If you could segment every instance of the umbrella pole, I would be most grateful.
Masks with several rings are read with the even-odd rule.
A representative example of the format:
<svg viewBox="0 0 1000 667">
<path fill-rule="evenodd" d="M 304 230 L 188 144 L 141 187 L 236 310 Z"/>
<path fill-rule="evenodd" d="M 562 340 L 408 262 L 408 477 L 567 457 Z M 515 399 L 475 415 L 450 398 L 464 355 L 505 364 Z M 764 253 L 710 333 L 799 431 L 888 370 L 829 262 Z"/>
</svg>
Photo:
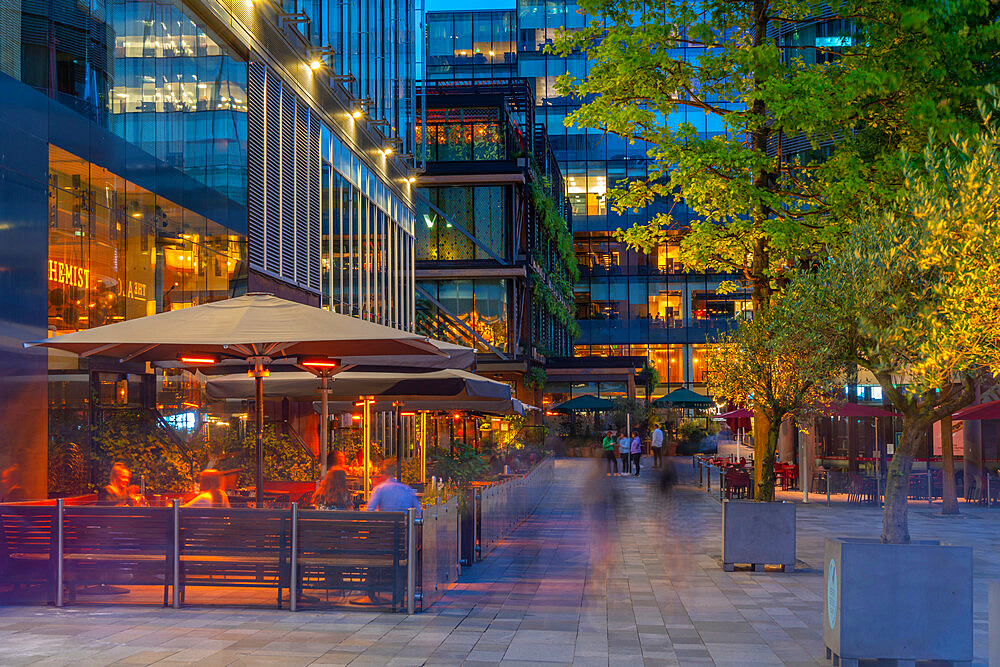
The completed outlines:
<svg viewBox="0 0 1000 667">
<path fill-rule="evenodd" d="M 426 484 L 426 448 L 428 436 L 427 421 L 427 412 L 420 412 L 420 436 L 418 439 L 418 445 L 420 449 L 420 483 Z"/>
<path fill-rule="evenodd" d="M 401 481 L 402 434 L 401 431 L 401 412 L 402 402 L 396 400 L 395 405 L 395 419 L 396 441 L 396 466 L 395 476 L 398 481 Z"/>
<path fill-rule="evenodd" d="M 256 459 L 257 459 L 255 484 L 256 486 L 256 508 L 261 508 L 263 504 L 263 467 L 264 463 L 263 448 L 263 423 L 264 419 L 263 410 L 263 375 L 255 370 L 255 401 L 256 423 Z"/>
<path fill-rule="evenodd" d="M 329 390 L 329 379 L 326 374 L 321 377 L 321 413 L 320 436 L 320 479 L 325 478 L 327 471 L 328 452 L 329 424 L 328 402 Z"/>
<path fill-rule="evenodd" d="M 371 413 L 369 400 L 366 396 L 363 400 L 364 404 L 363 417 L 363 463 L 364 471 L 363 490 L 365 503 L 367 504 L 370 494 L 370 417 Z"/>
</svg>

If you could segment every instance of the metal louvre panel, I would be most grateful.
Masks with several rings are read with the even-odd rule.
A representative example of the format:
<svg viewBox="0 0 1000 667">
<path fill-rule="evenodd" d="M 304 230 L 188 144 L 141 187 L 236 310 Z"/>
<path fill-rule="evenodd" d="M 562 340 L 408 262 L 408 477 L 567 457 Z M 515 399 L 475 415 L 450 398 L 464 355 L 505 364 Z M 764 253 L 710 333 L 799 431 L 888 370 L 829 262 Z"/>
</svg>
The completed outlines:
<svg viewBox="0 0 1000 667">
<path fill-rule="evenodd" d="M 297 98 L 296 109 L 295 138 L 296 146 L 296 169 L 295 178 L 296 192 L 295 215 L 295 269 L 294 278 L 297 284 L 308 285 L 308 274 L 309 252 L 308 244 L 309 230 L 309 206 L 311 185 L 309 161 L 311 157 L 309 145 L 309 109 L 305 103 Z"/>
<path fill-rule="evenodd" d="M 321 257 L 322 253 L 321 242 L 322 238 L 321 217 L 321 193 L 320 121 L 314 114 L 310 113 L 309 142 L 310 149 L 309 160 L 309 180 L 310 184 L 309 193 L 309 243 L 308 286 L 317 290 L 321 289 Z"/>
<path fill-rule="evenodd" d="M 265 187 L 266 217 L 264 242 L 265 254 L 265 269 L 275 272 L 280 271 L 281 187 L 281 115 L 280 111 L 281 89 L 280 79 L 269 73 L 266 77 L 265 90 Z"/>
<path fill-rule="evenodd" d="M 265 120 L 264 116 L 265 96 L 265 66 L 251 61 L 248 65 L 248 105 L 247 128 L 248 190 L 248 257 L 251 266 L 263 269 L 265 265 L 266 215 L 265 208 Z"/>
<path fill-rule="evenodd" d="M 294 265 L 295 261 L 295 124 L 296 96 L 286 88 L 282 88 L 281 99 L 281 188 L 282 202 L 281 213 L 280 254 L 281 260 L 280 267 L 269 267 L 283 277 L 291 280 L 295 279 Z"/>
</svg>

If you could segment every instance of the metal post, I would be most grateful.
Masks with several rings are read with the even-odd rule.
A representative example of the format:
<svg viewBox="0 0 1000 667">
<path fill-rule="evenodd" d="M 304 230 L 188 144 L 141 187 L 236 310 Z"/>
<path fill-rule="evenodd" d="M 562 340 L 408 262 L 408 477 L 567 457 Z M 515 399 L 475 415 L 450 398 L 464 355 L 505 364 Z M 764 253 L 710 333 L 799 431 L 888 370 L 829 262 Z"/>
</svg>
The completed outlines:
<svg viewBox="0 0 1000 667">
<path fill-rule="evenodd" d="M 297 609 L 297 568 L 298 564 L 297 560 L 298 516 L 298 505 L 296 501 L 291 504 L 291 533 L 290 554 L 291 574 L 289 582 L 290 602 L 290 611 L 295 612 Z"/>
<path fill-rule="evenodd" d="M 395 476 L 397 480 L 401 481 L 402 436 L 401 423 L 401 415 L 402 401 L 394 401 L 395 413 L 396 445 L 395 449 L 396 457 L 396 465 Z"/>
<path fill-rule="evenodd" d="M 420 449 L 420 482 L 426 485 L 426 449 L 428 436 L 427 421 L 427 412 L 420 412 L 420 436 L 418 439 L 418 445 Z"/>
<path fill-rule="evenodd" d="M 63 578 L 64 574 L 63 570 L 64 540 L 64 500 L 60 497 L 56 502 L 56 530 L 57 534 L 56 563 L 56 576 L 55 607 L 63 607 Z"/>
<path fill-rule="evenodd" d="M 988 508 L 992 506 L 992 499 L 990 487 L 990 476 L 988 470 L 985 474 L 986 482 L 986 504 Z"/>
<path fill-rule="evenodd" d="M 809 503 L 809 485 L 811 481 L 811 476 L 808 470 L 809 466 L 807 462 L 806 449 L 805 442 L 800 437 L 799 462 L 799 482 L 803 495 L 803 504 Z"/>
<path fill-rule="evenodd" d="M 321 386 L 320 390 L 321 398 L 321 417 L 320 440 L 320 479 L 325 478 L 327 471 L 327 467 L 329 448 L 328 440 L 329 438 L 329 411 L 328 407 L 329 393 L 329 377 L 326 373 L 321 376 Z"/>
<path fill-rule="evenodd" d="M 172 591 L 172 605 L 175 609 L 180 607 L 180 550 L 179 499 L 172 499 L 173 527 L 173 568 Z"/>
<path fill-rule="evenodd" d="M 406 511 L 407 531 L 407 614 L 415 614 L 416 590 L 415 592 L 416 580 L 416 564 L 417 560 L 416 553 L 416 508 L 409 508 Z"/>
<path fill-rule="evenodd" d="M 826 489 L 827 503 L 829 507 L 831 500 L 830 477 L 830 470 L 827 470 L 825 474 L 826 482 Z"/>
<path fill-rule="evenodd" d="M 711 466 L 709 466 L 709 470 L 707 475 L 706 476 L 707 485 L 706 488 L 706 492 L 710 493 L 711 491 Z"/>
<path fill-rule="evenodd" d="M 927 464 L 927 490 L 928 502 L 929 506 L 932 505 L 932 494 L 931 471 L 931 459 L 928 455 Z"/>
<path fill-rule="evenodd" d="M 720 501 L 724 499 L 725 487 L 725 476 L 724 471 L 720 468 L 719 472 L 720 476 L 719 485 L 719 489 Z"/>
<path fill-rule="evenodd" d="M 363 415 L 363 444 L 364 448 L 363 461 L 364 473 L 363 488 L 364 500 L 367 505 L 370 495 L 370 457 L 371 435 L 370 419 L 371 417 L 371 405 L 367 396 L 362 399 L 364 404 Z"/>
<path fill-rule="evenodd" d="M 699 487 L 703 486 L 703 476 L 704 464 L 700 458 L 696 460 L 698 461 L 699 481 L 698 485 Z"/>
<path fill-rule="evenodd" d="M 264 414 L 263 409 L 263 378 L 264 374 L 262 361 L 258 358 L 255 362 L 255 367 L 252 372 L 255 380 L 255 404 L 256 426 L 256 462 L 257 466 L 255 479 L 256 491 L 255 505 L 258 510 L 263 507 L 263 468 L 264 464 L 263 445 Z"/>
</svg>

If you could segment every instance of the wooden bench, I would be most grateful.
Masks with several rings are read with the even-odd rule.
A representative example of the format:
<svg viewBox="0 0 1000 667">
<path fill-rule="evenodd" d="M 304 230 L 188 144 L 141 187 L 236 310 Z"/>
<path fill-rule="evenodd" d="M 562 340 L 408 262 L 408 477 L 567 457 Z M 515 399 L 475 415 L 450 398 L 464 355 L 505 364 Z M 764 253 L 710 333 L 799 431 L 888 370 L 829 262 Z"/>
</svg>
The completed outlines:
<svg viewBox="0 0 1000 667">
<path fill-rule="evenodd" d="M 405 605 L 405 592 L 407 556 L 406 514 L 401 512 L 312 511 L 298 512 L 296 576 L 296 588 L 301 591 L 309 589 L 326 591 L 328 600 L 332 590 L 344 597 L 353 592 L 366 595 L 371 603 L 390 606 L 394 611 Z"/>
<path fill-rule="evenodd" d="M 32 598 L 42 594 L 49 604 L 55 600 L 55 576 L 57 548 L 56 533 L 53 529 L 56 513 L 55 505 L 42 506 L 21 504 L 17 505 L 0 504 L 0 584 L 9 589 L 10 597 L 19 599 L 25 596 Z"/>
<path fill-rule="evenodd" d="M 180 565 L 179 590 L 182 604 L 187 586 L 207 586 L 275 588 L 278 608 L 282 607 L 282 595 L 290 579 L 289 552 L 291 513 L 285 510 L 266 510 L 227 508 L 180 508 Z"/>
</svg>

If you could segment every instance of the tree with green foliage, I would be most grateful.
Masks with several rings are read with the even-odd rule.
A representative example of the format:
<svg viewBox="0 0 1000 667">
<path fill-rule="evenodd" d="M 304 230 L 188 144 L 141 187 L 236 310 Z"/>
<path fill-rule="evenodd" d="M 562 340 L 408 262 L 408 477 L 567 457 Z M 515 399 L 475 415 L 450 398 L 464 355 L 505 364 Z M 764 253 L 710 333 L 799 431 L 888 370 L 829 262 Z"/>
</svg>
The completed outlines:
<svg viewBox="0 0 1000 667">
<path fill-rule="evenodd" d="M 796 315 L 778 300 L 753 313 L 753 318 L 740 321 L 737 328 L 720 334 L 709 346 L 707 355 L 708 385 L 712 395 L 763 413 L 768 425 L 761 476 L 757 483 L 754 500 L 766 502 L 775 500 L 775 472 L 774 465 L 781 425 L 785 420 L 803 416 L 813 410 L 843 383 L 843 379 L 854 370 L 839 352 L 839 348 L 815 337 L 799 336 L 796 327 Z"/>
<path fill-rule="evenodd" d="M 943 3 L 936 0 L 850 0 L 826 3 L 797 0 L 708 0 L 698 3 L 669 0 L 579 0 L 580 9 L 591 17 L 585 29 L 559 32 L 549 50 L 562 55 L 582 51 L 591 65 L 585 82 L 564 74 L 556 84 L 558 92 L 587 101 L 564 122 L 615 134 L 646 146 L 653 163 L 646 177 L 619 183 L 607 192 L 612 206 L 621 211 L 642 208 L 658 198 L 683 202 L 699 219 L 689 227 L 681 246 L 681 260 L 689 270 L 735 274 L 750 290 L 754 308 L 764 308 L 798 269 L 823 256 L 857 220 L 864 207 L 892 200 L 904 184 L 899 148 L 919 149 L 931 128 L 943 135 L 969 130 L 977 124 L 974 101 L 994 73 L 1000 35 L 997 4 L 982 0 Z M 678 225 L 669 212 L 618 234 L 630 246 L 649 251 Z M 831 47 L 798 38 L 795 33 L 830 15 L 845 20 Z M 803 139 L 815 154 L 784 159 L 778 146 L 786 139 Z M 758 461 L 766 438 L 767 421 L 758 413 L 755 425 Z M 697 130 L 706 115 L 724 131 L 706 136 Z"/>
<path fill-rule="evenodd" d="M 913 459 L 925 446 L 929 428 L 971 403 L 979 392 L 993 386 L 1000 369 L 1000 178 L 1000 127 L 983 108 L 986 127 L 968 137 L 954 136 L 943 142 L 932 138 L 921 155 L 904 154 L 906 186 L 899 197 L 887 206 L 866 208 L 840 249 L 813 274 L 800 274 L 788 289 L 787 299 L 803 320 L 797 335 L 836 344 L 846 360 L 872 372 L 895 409 L 902 414 L 903 432 L 888 469 L 882 539 L 886 543 L 908 543 L 907 494 Z"/>
</svg>

